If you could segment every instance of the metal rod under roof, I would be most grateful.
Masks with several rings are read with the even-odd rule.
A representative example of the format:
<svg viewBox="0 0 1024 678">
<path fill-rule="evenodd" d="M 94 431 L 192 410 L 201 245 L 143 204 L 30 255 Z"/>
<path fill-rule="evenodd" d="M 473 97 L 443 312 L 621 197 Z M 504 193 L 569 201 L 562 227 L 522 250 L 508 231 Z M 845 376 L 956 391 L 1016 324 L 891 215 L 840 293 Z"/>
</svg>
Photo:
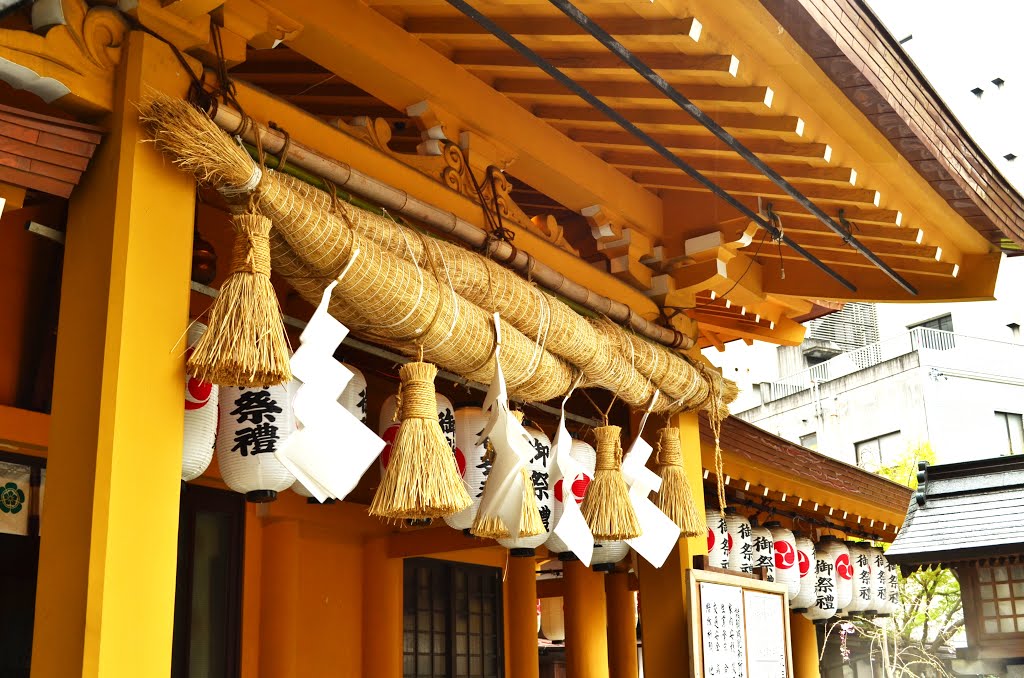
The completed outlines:
<svg viewBox="0 0 1024 678">
<path fill-rule="evenodd" d="M 833 269 L 788 237 L 770 221 L 745 205 L 684 161 L 560 70 L 463 0 L 447 0 L 447 2 L 513 49 L 628 132 L 642 141 L 661 156 L 767 231 L 774 239 L 782 242 L 809 262 L 824 272 L 851 292 L 857 291 L 856 287 Z"/>
<path fill-rule="evenodd" d="M 658 90 L 684 110 L 808 211 L 870 261 L 910 294 L 917 295 L 918 290 L 839 224 L 835 220 L 756 155 L 696 105 L 672 86 L 645 63 L 592 20 L 569 0 L 548 0 L 574 22 L 627 64 Z"/>
</svg>

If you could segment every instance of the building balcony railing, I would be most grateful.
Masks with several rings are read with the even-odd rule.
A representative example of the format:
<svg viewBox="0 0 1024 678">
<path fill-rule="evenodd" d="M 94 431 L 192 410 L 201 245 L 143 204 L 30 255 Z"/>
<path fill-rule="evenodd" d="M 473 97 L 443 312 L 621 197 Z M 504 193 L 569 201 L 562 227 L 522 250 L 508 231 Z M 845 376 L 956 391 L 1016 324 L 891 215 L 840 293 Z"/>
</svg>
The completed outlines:
<svg viewBox="0 0 1024 678">
<path fill-rule="evenodd" d="M 1014 379 L 1024 379 L 1024 344 L 1019 344 L 979 338 L 928 328 L 916 328 L 907 332 L 834 357 L 810 368 L 774 381 L 761 383 L 762 402 L 771 402 L 812 388 L 812 386 L 844 377 L 896 358 L 916 352 L 920 354 L 920 364 L 969 374 L 994 375 Z"/>
</svg>

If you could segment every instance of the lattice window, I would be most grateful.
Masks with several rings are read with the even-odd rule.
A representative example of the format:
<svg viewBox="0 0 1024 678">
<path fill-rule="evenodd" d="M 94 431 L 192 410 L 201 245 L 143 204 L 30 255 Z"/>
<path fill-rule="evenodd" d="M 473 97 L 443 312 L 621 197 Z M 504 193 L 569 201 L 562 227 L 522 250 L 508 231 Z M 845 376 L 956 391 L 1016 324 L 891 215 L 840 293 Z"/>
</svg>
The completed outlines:
<svg viewBox="0 0 1024 678">
<path fill-rule="evenodd" d="M 1024 565 L 1001 565 L 999 566 L 979 566 L 977 570 L 979 595 L 981 606 L 982 632 L 987 635 L 1024 632 Z"/>
</svg>

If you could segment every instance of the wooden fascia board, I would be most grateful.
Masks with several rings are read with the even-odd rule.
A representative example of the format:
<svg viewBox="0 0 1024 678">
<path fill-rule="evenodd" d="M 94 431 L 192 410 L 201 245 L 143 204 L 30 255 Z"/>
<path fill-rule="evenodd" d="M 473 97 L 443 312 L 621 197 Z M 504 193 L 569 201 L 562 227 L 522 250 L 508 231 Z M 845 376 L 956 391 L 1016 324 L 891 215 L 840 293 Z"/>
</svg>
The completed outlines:
<svg viewBox="0 0 1024 678">
<path fill-rule="evenodd" d="M 0 450 L 45 458 L 47 454 L 49 443 L 50 415 L 12 407 L 0 405 Z"/>
<path fill-rule="evenodd" d="M 594 204 L 608 205 L 641 230 L 654 237 L 662 234 L 662 206 L 659 198 L 524 109 L 358 0 L 341 0 L 324 4 L 309 0 L 270 0 L 266 3 L 304 25 L 302 32 L 287 43 L 295 50 L 401 111 L 424 100 L 437 104 L 472 129 L 519 152 L 518 158 L 509 171 L 575 211 Z"/>
</svg>

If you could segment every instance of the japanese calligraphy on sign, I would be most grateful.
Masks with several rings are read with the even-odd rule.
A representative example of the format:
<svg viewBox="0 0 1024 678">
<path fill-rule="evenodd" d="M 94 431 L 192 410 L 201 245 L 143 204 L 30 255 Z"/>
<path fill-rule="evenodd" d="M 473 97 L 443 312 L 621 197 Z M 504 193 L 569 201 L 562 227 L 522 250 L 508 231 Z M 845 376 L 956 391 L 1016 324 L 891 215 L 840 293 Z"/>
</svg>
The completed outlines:
<svg viewBox="0 0 1024 678">
<path fill-rule="evenodd" d="M 706 582 L 700 582 L 701 625 L 704 678 L 747 678 L 747 657 L 743 597 L 743 590 L 738 587 Z"/>
<path fill-rule="evenodd" d="M 787 654 L 784 634 L 772 631 L 784 629 L 784 599 L 777 595 L 748 590 L 743 591 L 746 621 L 748 628 L 748 663 L 752 677 L 761 678 L 787 678 Z"/>
</svg>

